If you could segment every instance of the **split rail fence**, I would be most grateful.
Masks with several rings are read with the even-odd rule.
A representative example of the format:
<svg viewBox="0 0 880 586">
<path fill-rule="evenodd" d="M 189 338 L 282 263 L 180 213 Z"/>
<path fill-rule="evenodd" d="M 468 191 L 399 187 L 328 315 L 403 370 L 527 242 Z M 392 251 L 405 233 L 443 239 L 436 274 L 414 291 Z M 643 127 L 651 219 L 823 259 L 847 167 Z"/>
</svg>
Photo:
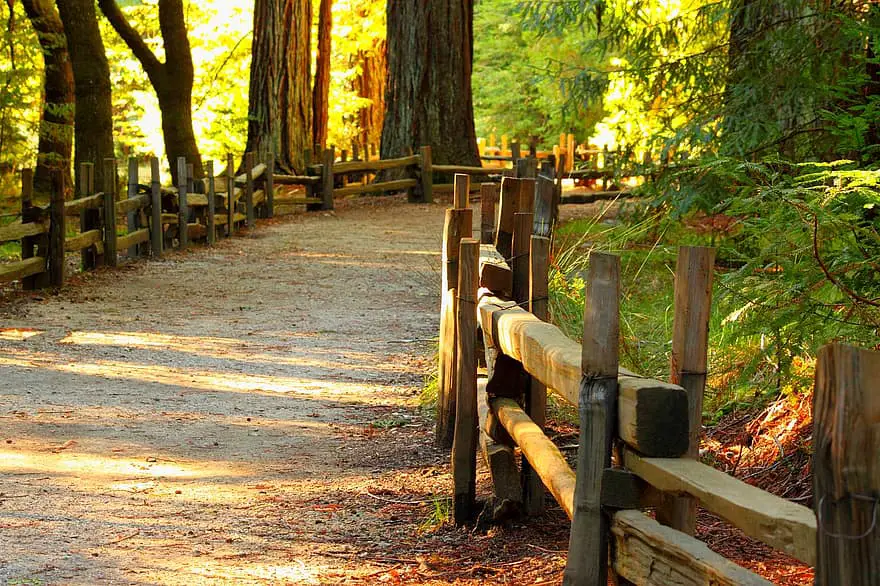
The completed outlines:
<svg viewBox="0 0 880 586">
<path fill-rule="evenodd" d="M 673 384 L 641 376 L 618 366 L 620 265 L 618 256 L 592 252 L 586 288 L 582 345 L 567 338 L 548 322 L 548 268 L 552 222 L 545 203 L 549 177 L 504 179 L 500 191 L 489 185 L 481 190 L 480 240 L 471 238 L 473 213 L 468 201 L 468 177 L 457 177 L 453 208 L 447 210 L 444 230 L 437 440 L 451 450 L 455 523 L 464 524 L 474 519 L 477 451 L 483 455 L 493 482 L 495 516 L 541 512 L 548 491 L 572 521 L 565 584 L 605 586 L 609 571 L 620 584 L 771 584 L 767 580 L 719 555 L 694 537 L 697 505 L 726 520 L 747 535 L 815 568 L 817 585 L 880 585 L 880 531 L 877 526 L 880 482 L 880 353 L 833 344 L 822 349 L 817 365 L 814 418 L 814 507 L 817 512 L 754 487 L 700 462 L 698 453 L 705 382 L 714 249 L 689 247 L 680 249 L 675 278 L 675 311 L 671 367 Z M 544 432 L 548 391 L 579 409 L 580 429 L 576 471 Z M 485 364 L 485 376 L 477 373 L 481 357 Z M 522 454 L 520 466 L 514 454 L 517 446 Z M 642 510 L 655 509 L 655 519 Z"/>
</svg>

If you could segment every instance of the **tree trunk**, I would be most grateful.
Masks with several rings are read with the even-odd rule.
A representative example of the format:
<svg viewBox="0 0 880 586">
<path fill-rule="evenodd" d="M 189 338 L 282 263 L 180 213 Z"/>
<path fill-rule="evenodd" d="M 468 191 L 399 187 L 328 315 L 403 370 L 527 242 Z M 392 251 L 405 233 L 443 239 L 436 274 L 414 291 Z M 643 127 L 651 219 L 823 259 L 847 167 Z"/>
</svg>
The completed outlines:
<svg viewBox="0 0 880 586">
<path fill-rule="evenodd" d="M 67 40 L 67 44 L 74 81 L 75 104 L 74 127 L 76 184 L 79 185 L 80 164 L 86 162 L 94 164 L 94 182 L 99 186 L 104 184 L 103 174 L 104 170 L 103 160 L 114 156 L 110 74 L 93 0 L 57 0 L 56 2 Z"/>
<path fill-rule="evenodd" d="M 315 78 L 312 96 L 313 126 L 313 144 L 320 145 L 322 150 L 326 147 L 328 131 L 329 98 L 332 31 L 332 0 L 320 0 L 318 20 L 317 53 Z"/>
<path fill-rule="evenodd" d="M 366 148 L 371 144 L 380 144 L 385 108 L 384 92 L 386 79 L 386 44 L 384 40 L 378 42 L 372 51 L 359 51 L 356 57 L 360 71 L 354 81 L 356 94 L 360 97 L 369 100 L 369 104 L 360 110 L 359 118 L 360 141 Z"/>
<path fill-rule="evenodd" d="M 73 73 L 68 53 L 64 28 L 59 15 L 50 0 L 22 0 L 23 7 L 36 33 L 43 51 L 44 65 L 44 93 L 43 110 L 40 123 L 37 161 L 34 177 L 34 191 L 48 193 L 52 189 L 51 170 L 60 168 L 65 186 L 70 186 L 70 170 L 74 125 L 74 86 Z"/>
<path fill-rule="evenodd" d="M 277 170 L 284 173 L 305 171 L 303 151 L 311 146 L 312 134 L 310 44 L 312 13 L 310 0 L 255 0 L 253 54 L 251 66 L 248 117 L 249 121 L 246 151 L 264 152 L 270 148 L 275 153 Z"/>
<path fill-rule="evenodd" d="M 193 176 L 200 179 L 203 175 L 201 160 L 192 125 L 192 92 L 194 76 L 194 69 L 184 16 L 183 0 L 159 0 L 158 4 L 160 29 L 162 36 L 166 62 L 161 62 L 147 46 L 140 34 L 132 27 L 114 0 L 98 0 L 98 4 L 110 23 L 143 66 L 158 97 L 161 112 L 164 142 L 173 181 L 178 182 L 177 159 L 184 156 L 193 166 Z"/>
<path fill-rule="evenodd" d="M 404 0 L 387 0 L 388 77 L 385 94 L 386 108 L 380 152 L 383 158 L 399 157 L 410 151 L 417 152 L 420 146 L 431 145 L 434 164 L 450 164 L 479 165 L 474 122 L 471 82 L 473 51 L 473 0 L 435 0 L 431 2 Z"/>
</svg>

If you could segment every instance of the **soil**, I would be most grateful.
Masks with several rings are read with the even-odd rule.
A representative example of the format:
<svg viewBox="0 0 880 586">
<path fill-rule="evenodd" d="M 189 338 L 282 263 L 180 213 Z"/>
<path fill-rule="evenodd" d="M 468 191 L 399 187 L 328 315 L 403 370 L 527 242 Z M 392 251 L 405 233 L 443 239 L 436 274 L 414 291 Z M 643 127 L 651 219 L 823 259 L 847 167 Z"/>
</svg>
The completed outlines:
<svg viewBox="0 0 880 586">
<path fill-rule="evenodd" d="M 434 447 L 430 417 L 419 406 L 419 395 L 434 353 L 438 317 L 439 253 L 444 205 L 409 205 L 394 197 L 345 202 L 336 212 L 299 215 L 263 221 L 249 234 L 122 267 L 73 276 L 60 293 L 9 293 L 0 306 L 0 584 L 360 584 L 373 583 L 476 584 L 558 584 L 567 544 L 567 522 L 554 504 L 539 521 L 469 531 L 444 524 L 452 485 L 445 453 Z M 487 494 L 485 472 L 481 472 L 480 491 Z"/>
</svg>

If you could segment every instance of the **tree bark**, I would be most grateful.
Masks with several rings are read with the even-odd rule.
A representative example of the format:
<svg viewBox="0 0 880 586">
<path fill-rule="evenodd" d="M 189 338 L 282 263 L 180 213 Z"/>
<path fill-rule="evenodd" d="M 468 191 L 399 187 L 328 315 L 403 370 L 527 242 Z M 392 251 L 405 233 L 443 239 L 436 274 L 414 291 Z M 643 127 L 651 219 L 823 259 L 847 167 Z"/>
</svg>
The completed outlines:
<svg viewBox="0 0 880 586">
<path fill-rule="evenodd" d="M 62 22 L 60 16 L 50 0 L 23 0 L 22 4 L 39 40 L 43 52 L 44 66 L 44 86 L 43 109 L 40 122 L 37 161 L 34 177 L 34 191 L 49 193 L 52 187 L 51 171 L 56 168 L 61 171 L 65 187 L 70 186 L 70 171 L 74 125 L 74 79 Z"/>
<path fill-rule="evenodd" d="M 385 93 L 386 108 L 381 145 L 382 159 L 402 156 L 411 149 L 415 153 L 422 145 L 431 145 L 434 164 L 479 165 L 474 122 L 471 81 L 473 53 L 473 0 L 435 0 L 431 2 L 404 0 L 387 0 L 388 75 Z"/>
<path fill-rule="evenodd" d="M 192 122 L 192 96 L 194 69 L 184 16 L 183 0 L 159 0 L 158 4 L 160 28 L 165 52 L 165 62 L 161 62 L 148 47 L 141 36 L 130 24 L 114 0 L 98 0 L 98 4 L 110 23 L 143 66 L 157 95 L 160 107 L 165 147 L 174 184 L 178 182 L 177 159 L 184 156 L 193 166 L 193 176 L 200 179 L 203 175 L 200 153 L 195 139 Z"/>
<path fill-rule="evenodd" d="M 74 81 L 75 107 L 74 121 L 75 163 L 76 184 L 79 185 L 80 164 L 86 162 L 94 164 L 94 185 L 104 185 L 104 169 L 103 160 L 114 156 L 110 73 L 93 0 L 55 0 L 64 29 Z"/>
<path fill-rule="evenodd" d="M 275 154 L 277 171 L 284 173 L 301 173 L 305 171 L 303 153 L 306 148 L 311 148 L 312 132 L 311 58 L 310 43 L 312 16 L 310 0 L 256 0 L 254 14 L 254 34 L 249 93 L 247 151 L 264 152 L 271 149 Z"/>
<path fill-rule="evenodd" d="M 370 145 L 380 143 L 385 109 L 385 97 L 384 93 L 386 78 L 386 42 L 382 40 L 377 43 L 372 51 L 359 51 L 356 56 L 359 72 L 354 81 L 356 94 L 360 97 L 369 100 L 369 104 L 361 109 L 359 113 L 359 121 L 360 141 L 366 148 Z"/>
<path fill-rule="evenodd" d="M 320 145 L 322 150 L 326 147 L 328 131 L 330 74 L 330 70 L 332 43 L 332 0 L 320 0 L 318 22 L 317 53 L 315 78 L 312 96 L 313 122 L 313 144 Z"/>
</svg>

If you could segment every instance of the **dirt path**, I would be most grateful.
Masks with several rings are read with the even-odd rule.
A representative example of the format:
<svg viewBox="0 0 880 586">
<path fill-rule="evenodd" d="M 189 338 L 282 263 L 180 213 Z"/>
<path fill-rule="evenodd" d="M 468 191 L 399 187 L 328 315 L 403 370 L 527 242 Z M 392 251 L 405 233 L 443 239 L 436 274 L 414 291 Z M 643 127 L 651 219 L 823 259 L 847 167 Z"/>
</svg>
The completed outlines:
<svg viewBox="0 0 880 586">
<path fill-rule="evenodd" d="M 475 534 L 429 523 L 444 506 L 451 482 L 444 454 L 432 448 L 430 423 L 416 406 L 436 334 L 442 206 L 409 206 L 396 199 L 381 199 L 327 214 L 301 215 L 261 224 L 254 234 L 118 269 L 79 276 L 59 295 L 22 296 L 6 301 L 0 312 L 0 584 L 202 584 L 475 583 L 556 583 L 566 532 L 536 524 Z"/>
</svg>

